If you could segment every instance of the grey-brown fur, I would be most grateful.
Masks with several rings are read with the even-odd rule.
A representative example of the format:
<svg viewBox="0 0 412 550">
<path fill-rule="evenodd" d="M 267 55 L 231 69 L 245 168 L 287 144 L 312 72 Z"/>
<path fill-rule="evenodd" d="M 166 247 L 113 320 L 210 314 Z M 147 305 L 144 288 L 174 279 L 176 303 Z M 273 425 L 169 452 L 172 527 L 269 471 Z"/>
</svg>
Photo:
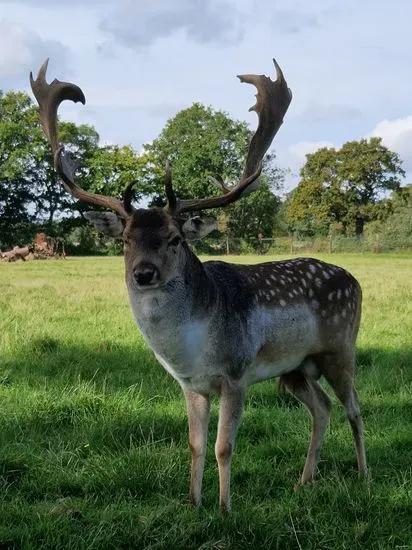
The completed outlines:
<svg viewBox="0 0 412 550">
<path fill-rule="evenodd" d="M 214 261 L 201 264 L 184 241 L 180 245 L 176 260 L 179 267 L 174 277 L 150 299 L 148 295 L 133 288 L 133 282 L 129 280 L 129 293 L 136 320 L 159 360 L 183 387 L 188 404 L 189 416 L 195 414 L 196 402 L 207 408 L 211 393 L 221 394 L 223 415 L 227 414 L 227 403 L 235 403 L 240 409 L 233 410 L 233 422 L 227 449 L 218 435 L 216 446 L 218 460 L 227 461 L 227 454 L 232 455 L 237 428 L 239 424 L 247 387 L 260 379 L 279 376 L 285 387 L 307 407 L 313 422 L 312 438 L 300 483 L 305 483 L 313 479 L 330 412 L 330 400 L 317 381 L 322 375 L 326 378 L 346 409 L 355 440 L 359 470 L 366 474 L 366 462 L 363 444 L 363 430 L 357 395 L 353 386 L 355 347 L 361 312 L 361 289 L 355 278 L 342 268 L 311 258 L 302 258 L 252 265 L 240 265 Z M 189 355 L 186 363 L 182 334 L 178 328 L 204 322 L 208 323 L 199 331 L 205 336 L 193 357 Z M 205 440 L 199 448 L 193 443 L 195 422 L 189 418 L 194 469 L 191 496 L 192 503 L 200 504 L 199 460 L 203 461 Z M 222 511 L 230 509 L 228 479 L 225 472 L 221 500 Z M 154 311 L 158 311 L 156 326 L 151 320 Z M 221 433 L 226 433 L 227 426 L 221 425 Z M 197 428 L 204 434 L 205 426 Z M 148 317 L 144 313 L 145 307 L 150 313 Z M 273 369 L 264 365 L 274 364 Z"/>
</svg>

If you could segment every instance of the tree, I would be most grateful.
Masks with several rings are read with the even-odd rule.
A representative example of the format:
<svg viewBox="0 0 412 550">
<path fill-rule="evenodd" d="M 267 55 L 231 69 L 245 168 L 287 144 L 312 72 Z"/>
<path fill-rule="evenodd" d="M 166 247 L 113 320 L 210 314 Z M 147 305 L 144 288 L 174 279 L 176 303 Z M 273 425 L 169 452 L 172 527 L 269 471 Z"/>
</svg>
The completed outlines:
<svg viewBox="0 0 412 550">
<path fill-rule="evenodd" d="M 280 201 L 278 197 L 274 195 L 270 188 L 269 183 L 267 179 L 262 178 L 260 185 L 253 193 L 235 203 L 231 208 L 228 224 L 228 230 L 231 236 L 239 239 L 243 239 L 248 242 L 254 244 L 256 249 L 258 246 L 258 236 L 261 235 L 265 238 L 272 238 L 275 226 L 275 221 Z"/>
<path fill-rule="evenodd" d="M 412 247 L 412 184 L 408 184 L 400 189 L 398 192 L 394 192 L 386 205 L 386 215 L 382 220 L 367 224 L 366 229 L 370 235 L 376 235 L 380 244 L 389 247 Z"/>
<path fill-rule="evenodd" d="M 70 210 L 73 202 L 60 183 L 53 167 L 53 161 L 49 145 L 41 129 L 37 110 L 28 95 L 20 92 L 10 92 L 4 95 L 0 94 L 0 239 L 0 247 L 4 248 L 29 242 L 37 229 L 46 228 L 52 235 L 56 215 Z M 88 126 L 77 126 L 71 123 L 61 123 L 60 133 L 63 142 L 70 142 L 70 146 L 84 159 L 97 147 L 98 135 L 94 129 Z"/>
<path fill-rule="evenodd" d="M 36 114 L 27 95 L 19 92 L 11 92 L 5 95 L 0 92 L 0 248 L 6 249 L 18 244 L 24 244 L 31 231 L 35 217 L 34 212 L 29 209 L 35 198 L 34 191 L 28 180 L 33 178 L 37 166 L 32 154 L 32 144 L 35 138 L 32 130 L 36 123 Z M 14 234 L 12 241 L 10 233 L 12 225 Z M 41 135 L 37 133 L 37 138 Z"/>
<path fill-rule="evenodd" d="M 399 155 L 382 145 L 381 138 L 374 137 L 345 143 L 341 149 L 323 148 L 312 154 L 308 154 L 306 162 L 301 171 L 301 180 L 291 199 L 286 213 L 289 224 L 293 229 L 308 233 L 327 234 L 331 224 L 341 223 L 346 234 L 362 235 L 365 223 L 378 218 L 381 212 L 380 205 L 388 191 L 397 191 L 400 187 L 400 177 L 404 175 Z"/>
<path fill-rule="evenodd" d="M 192 106 L 179 112 L 173 119 L 169 120 L 161 134 L 150 144 L 145 146 L 145 150 L 150 156 L 152 174 L 153 204 L 165 204 L 163 179 L 166 160 L 171 161 L 173 170 L 173 185 L 179 198 L 190 198 L 216 195 L 222 192 L 219 186 L 209 181 L 208 177 L 219 175 L 227 182 L 236 183 L 242 172 L 249 143 L 253 133 L 245 122 L 232 120 L 225 112 L 214 110 L 195 102 Z M 278 200 L 272 191 L 278 189 L 283 182 L 283 173 L 273 165 L 274 155 L 266 155 L 260 188 L 248 197 L 225 209 L 226 225 L 232 237 L 255 240 L 261 231 L 266 237 L 272 235 Z"/>
<path fill-rule="evenodd" d="M 0 247 L 6 249 L 17 244 L 23 244 L 31 241 L 35 232 L 44 229 L 50 236 L 64 236 L 69 229 L 83 223 L 79 215 L 86 207 L 65 191 L 53 167 L 51 149 L 41 129 L 37 110 L 28 95 L 20 92 L 10 92 L 4 95 L 0 93 Z M 76 163 L 79 167 L 76 173 L 76 181 L 85 189 L 121 197 L 126 185 L 135 179 L 144 180 L 146 157 L 139 157 L 131 146 L 120 147 L 116 146 L 99 147 L 99 135 L 92 126 L 75 124 L 70 122 L 59 122 L 60 140 L 73 155 Z M 145 191 L 145 188 L 140 185 L 137 191 L 139 199 Z"/>
<path fill-rule="evenodd" d="M 138 155 L 131 145 L 120 146 L 116 145 L 109 145 L 95 149 L 88 165 L 90 182 L 89 189 L 95 192 L 115 196 L 121 198 L 127 185 L 136 180 L 135 195 L 137 201 L 153 192 L 150 154 L 146 153 Z"/>
<path fill-rule="evenodd" d="M 226 113 L 214 110 L 210 107 L 205 107 L 198 103 L 194 103 L 191 107 L 180 111 L 174 118 L 169 120 L 160 135 L 152 143 L 145 146 L 145 150 L 152 155 L 153 165 L 152 170 L 154 175 L 153 184 L 153 189 L 156 195 L 155 202 L 164 199 L 164 192 L 163 181 L 164 169 L 167 159 L 171 162 L 173 169 L 173 185 L 180 198 L 201 197 L 219 193 L 218 187 L 208 181 L 208 176 L 220 175 L 224 180 L 235 181 L 240 175 L 251 132 L 248 128 L 246 123 L 230 119 Z"/>
<path fill-rule="evenodd" d="M 33 143 L 32 154 L 37 160 L 35 179 L 32 183 L 35 196 L 34 200 L 36 219 L 37 223 L 43 225 L 44 229 L 51 235 L 55 234 L 57 221 L 66 218 L 73 218 L 76 214 L 76 202 L 65 190 L 53 166 L 53 161 L 51 149 L 44 135 L 42 134 L 37 144 Z M 73 153 L 80 168 L 78 174 L 77 179 L 81 185 L 87 188 L 92 187 L 92 178 L 89 170 L 84 168 L 95 155 L 98 148 L 99 135 L 93 127 L 88 125 L 79 125 L 69 122 L 60 122 L 59 127 L 59 138 L 69 151 Z M 37 133 L 37 127 L 32 130 Z"/>
</svg>

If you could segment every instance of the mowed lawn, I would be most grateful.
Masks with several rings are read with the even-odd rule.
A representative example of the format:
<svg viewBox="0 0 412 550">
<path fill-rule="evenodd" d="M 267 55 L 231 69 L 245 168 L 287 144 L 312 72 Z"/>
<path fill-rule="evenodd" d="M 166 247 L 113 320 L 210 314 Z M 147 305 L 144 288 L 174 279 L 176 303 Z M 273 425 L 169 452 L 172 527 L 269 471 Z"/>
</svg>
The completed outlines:
<svg viewBox="0 0 412 550">
<path fill-rule="evenodd" d="M 324 444 L 316 483 L 294 492 L 293 487 L 302 470 L 310 434 L 309 417 L 304 408 L 287 395 L 279 393 L 275 380 L 257 384 L 250 390 L 232 467 L 232 516 L 223 520 L 218 513 L 218 476 L 213 450 L 217 418 L 217 400 L 213 406 L 204 483 L 204 508 L 196 513 L 187 507 L 190 456 L 188 451 L 185 403 L 180 388 L 162 368 L 141 339 L 129 310 L 123 277 L 123 259 L 104 258 L 0 264 L 0 549 L 213 549 L 277 548 L 282 549 L 412 549 L 412 255 L 319 255 L 350 270 L 362 284 L 364 296 L 363 318 L 358 345 L 358 385 L 366 431 L 366 447 L 371 473 L 370 484 L 358 480 L 350 428 L 335 397 L 331 423 Z M 243 262 L 268 261 L 272 257 L 231 258 Z"/>
</svg>

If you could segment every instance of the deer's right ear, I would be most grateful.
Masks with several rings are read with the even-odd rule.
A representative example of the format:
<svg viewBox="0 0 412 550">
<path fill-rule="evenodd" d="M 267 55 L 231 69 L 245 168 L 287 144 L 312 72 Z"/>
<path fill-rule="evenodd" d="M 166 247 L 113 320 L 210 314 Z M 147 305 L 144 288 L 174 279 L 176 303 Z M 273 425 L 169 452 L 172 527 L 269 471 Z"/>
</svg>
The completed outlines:
<svg viewBox="0 0 412 550">
<path fill-rule="evenodd" d="M 89 211 L 84 213 L 84 217 L 95 226 L 96 229 L 106 235 L 114 238 L 118 238 L 122 235 L 124 228 L 123 220 L 117 214 L 110 212 L 103 212 Z"/>
</svg>

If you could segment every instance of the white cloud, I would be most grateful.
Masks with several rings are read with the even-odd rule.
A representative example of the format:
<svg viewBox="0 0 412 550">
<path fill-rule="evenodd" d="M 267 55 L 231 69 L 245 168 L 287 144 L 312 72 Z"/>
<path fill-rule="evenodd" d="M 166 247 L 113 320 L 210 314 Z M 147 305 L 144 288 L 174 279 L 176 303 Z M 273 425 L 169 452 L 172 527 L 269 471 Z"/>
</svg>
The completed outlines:
<svg viewBox="0 0 412 550">
<path fill-rule="evenodd" d="M 326 141 L 302 141 L 293 144 L 281 150 L 277 156 L 277 161 L 280 167 L 287 170 L 284 187 L 286 192 L 288 192 L 299 184 L 299 177 L 300 170 L 306 161 L 306 155 L 314 152 L 323 147 L 334 147 L 333 143 Z"/>
<path fill-rule="evenodd" d="M 296 118 L 310 124 L 315 124 L 321 122 L 325 122 L 329 123 L 336 122 L 341 122 L 345 120 L 360 118 L 362 115 L 361 111 L 356 107 L 348 105 L 326 104 L 320 104 L 315 101 L 310 101 Z"/>
<path fill-rule="evenodd" d="M 295 163 L 304 163 L 306 160 L 306 155 L 314 152 L 321 148 L 328 147 L 334 147 L 333 143 L 326 141 L 308 141 L 306 142 L 299 142 L 294 144 L 289 147 L 288 152 L 291 157 L 295 159 Z"/>
<path fill-rule="evenodd" d="M 122 45 L 133 48 L 147 47 L 155 43 L 158 39 L 169 37 L 181 31 L 187 34 L 190 39 L 200 43 L 209 43 L 213 42 L 224 43 L 238 41 L 241 37 L 240 16 L 235 6 L 221 0 L 140 0 L 136 2 L 132 0 L 123 0 L 112 9 L 110 14 L 103 18 L 100 25 L 101 30 L 109 33 Z"/>
<path fill-rule="evenodd" d="M 10 21 L 3 18 L 0 22 L 0 78 L 17 78 L 23 75 L 27 78 L 29 70 L 34 66 L 36 66 L 51 54 L 62 62 L 65 58 L 65 47 L 57 41 L 43 40 L 37 33 L 30 30 L 21 24 Z"/>
<path fill-rule="evenodd" d="M 391 150 L 399 154 L 402 161 L 404 170 L 407 174 L 405 178 L 409 181 L 412 177 L 412 115 L 392 120 L 384 120 L 378 123 L 372 131 L 362 136 L 353 136 L 349 139 L 358 139 L 362 137 L 368 138 L 373 137 L 381 137 L 383 144 Z M 342 144 L 334 143 L 326 141 L 303 141 L 290 145 L 282 154 L 282 165 L 290 167 L 291 171 L 286 180 L 286 186 L 288 190 L 296 186 L 299 181 L 299 171 L 305 163 L 307 154 L 313 153 L 319 149 L 325 147 L 332 147 L 339 148 Z"/>
<path fill-rule="evenodd" d="M 37 71 L 44 59 L 50 56 L 49 77 L 72 81 L 81 86 L 87 98 L 86 106 L 64 104 L 61 110 L 61 117 L 93 124 L 102 137 L 120 143 L 131 143 L 137 148 L 156 137 L 172 114 L 194 102 L 200 102 L 228 112 L 233 118 L 245 120 L 256 129 L 256 114 L 246 112 L 253 101 L 253 88 L 239 85 L 236 74 L 252 72 L 274 75 L 270 57 L 275 56 L 281 65 L 293 94 L 293 100 L 280 130 L 273 143 L 279 164 L 297 174 L 305 161 L 305 155 L 321 146 L 336 145 L 374 133 L 382 136 L 385 143 L 400 154 L 405 161 L 405 168 L 412 165 L 408 144 L 412 138 L 409 132 L 411 111 L 410 90 L 412 86 L 411 55 L 405 44 L 412 16 L 412 3 L 408 0 L 393 0 L 389 3 L 366 0 L 315 0 L 309 8 L 300 0 L 161 0 L 0 0 L 1 17 L 8 19 L 0 25 L 0 86 L 2 90 L 17 89 L 29 91 L 28 76 L 30 70 Z M 292 178 L 289 185 L 296 185 L 298 178 Z M 64 59 L 70 59 L 70 67 L 65 66 Z"/>
<path fill-rule="evenodd" d="M 278 32 L 284 34 L 299 34 L 301 31 L 309 29 L 319 29 L 321 26 L 321 18 L 318 13 L 310 12 L 300 12 L 295 9 L 277 9 L 272 18 L 272 24 L 277 33 Z"/>
<path fill-rule="evenodd" d="M 412 115 L 411 115 L 393 120 L 384 120 L 378 123 L 369 136 L 381 137 L 384 145 L 390 149 L 398 153 L 404 162 L 403 168 L 407 171 L 412 171 Z"/>
</svg>

